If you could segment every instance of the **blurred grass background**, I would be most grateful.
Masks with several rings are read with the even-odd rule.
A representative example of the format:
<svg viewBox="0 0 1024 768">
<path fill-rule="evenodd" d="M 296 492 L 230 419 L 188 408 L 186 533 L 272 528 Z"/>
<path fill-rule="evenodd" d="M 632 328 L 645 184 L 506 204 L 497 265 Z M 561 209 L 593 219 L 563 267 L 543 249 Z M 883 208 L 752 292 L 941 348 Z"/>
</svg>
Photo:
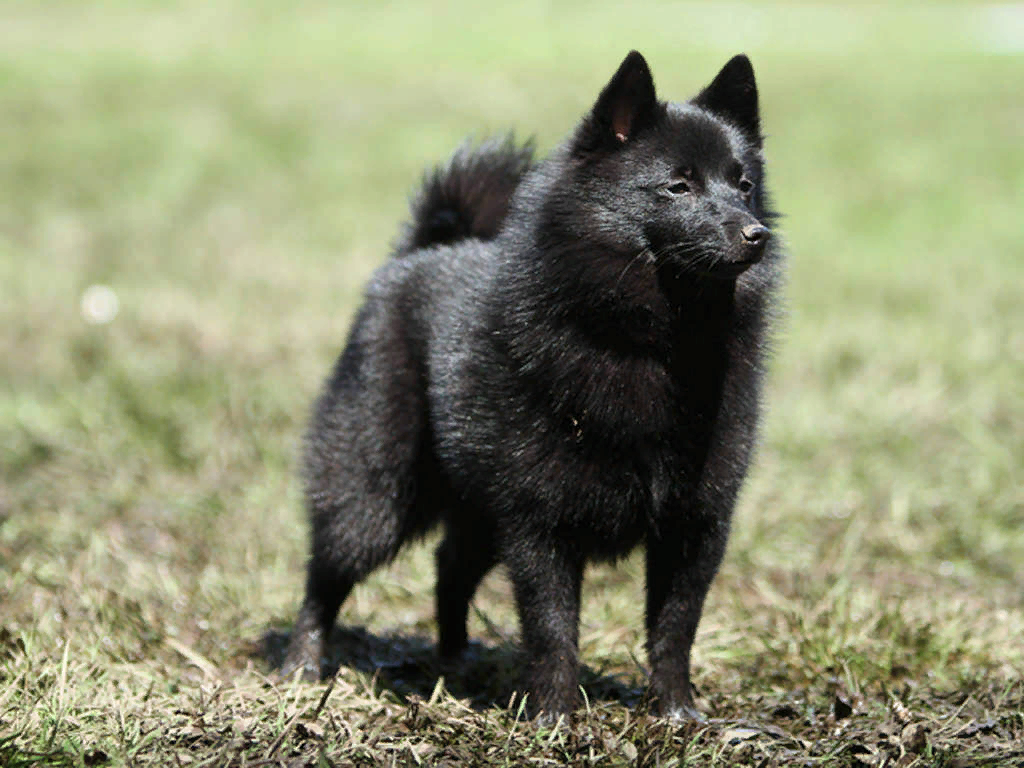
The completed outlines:
<svg viewBox="0 0 1024 768">
<path fill-rule="evenodd" d="M 647 55 L 663 99 L 693 96 L 736 51 L 750 54 L 759 79 L 772 185 L 791 254 L 787 306 L 773 367 L 763 448 L 742 500 L 726 565 L 712 593 L 696 656 L 702 689 L 795 688 L 828 669 L 880 680 L 897 667 L 911 676 L 1019 678 L 1024 668 L 1024 229 L 1024 5 L 527 2 L 485 8 L 469 2 L 406 3 L 112 2 L 30 2 L 0 4 L 0 646 L 25 650 L 7 655 L 8 707 L 22 708 L 64 689 L 29 686 L 27 669 L 59 665 L 65 648 L 87 669 L 107 671 L 63 697 L 53 712 L 85 712 L 121 688 L 186 685 L 193 669 L 172 646 L 187 647 L 220 670 L 242 669 L 268 626 L 288 627 L 300 598 L 306 535 L 296 476 L 296 450 L 310 403 L 339 349 L 365 279 L 386 254 L 418 175 L 464 139 L 514 130 L 549 149 L 569 131 L 630 47 Z M 596 568 L 586 586 L 582 654 L 595 666 L 636 670 L 631 654 L 642 659 L 641 568 L 632 560 L 618 569 Z M 431 555 L 421 547 L 356 591 L 340 620 L 384 632 L 433 633 Z M 500 575 L 490 578 L 477 601 L 476 636 L 516 631 L 511 601 Z M 95 283 L 113 289 L 120 309 L 109 324 L 89 323 L 82 294 Z M 54 734 L 75 728 L 54 714 Z"/>
</svg>

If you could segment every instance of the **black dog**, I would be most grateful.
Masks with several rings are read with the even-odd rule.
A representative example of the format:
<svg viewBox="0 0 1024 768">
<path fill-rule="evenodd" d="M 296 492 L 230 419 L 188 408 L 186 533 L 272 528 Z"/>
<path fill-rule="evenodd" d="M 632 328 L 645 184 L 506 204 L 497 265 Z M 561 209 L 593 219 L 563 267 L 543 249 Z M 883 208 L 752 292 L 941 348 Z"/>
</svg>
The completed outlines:
<svg viewBox="0 0 1024 768">
<path fill-rule="evenodd" d="M 632 51 L 566 144 L 534 166 L 531 150 L 504 143 L 463 151 L 426 181 L 396 256 L 373 275 L 347 344 L 315 408 L 304 459 L 313 542 L 306 592 L 283 671 L 318 676 L 326 637 L 350 588 L 407 543 L 441 521 L 446 535 L 437 552 L 437 615 L 442 656 L 453 657 L 465 647 L 468 604 L 481 578 L 500 561 L 513 581 L 528 665 L 523 682 L 532 711 L 555 715 L 572 710 L 577 700 L 577 643 L 581 577 L 587 560 L 621 558 L 643 542 L 647 557 L 646 616 L 652 693 L 664 714 L 695 717 L 690 682 L 690 652 L 706 594 L 725 550 L 732 512 L 755 443 L 767 334 L 782 266 L 767 226 L 773 219 L 764 185 L 757 90 L 749 59 L 737 55 L 690 103 L 660 103 L 644 57 Z"/>
</svg>

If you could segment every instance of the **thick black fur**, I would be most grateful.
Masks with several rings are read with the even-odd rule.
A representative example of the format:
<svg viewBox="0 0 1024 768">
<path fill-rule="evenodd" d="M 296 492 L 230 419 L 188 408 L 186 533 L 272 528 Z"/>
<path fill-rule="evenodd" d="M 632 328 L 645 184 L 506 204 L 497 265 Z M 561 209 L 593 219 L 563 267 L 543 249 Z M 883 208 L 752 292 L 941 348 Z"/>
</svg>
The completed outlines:
<svg viewBox="0 0 1024 768">
<path fill-rule="evenodd" d="M 527 660 L 523 683 L 532 711 L 551 716 L 569 711 L 577 702 L 577 645 L 581 579 L 586 561 L 621 558 L 642 543 L 646 546 L 648 647 L 652 694 L 665 714 L 695 717 L 690 682 L 690 654 L 704 599 L 724 553 L 734 505 L 755 444 L 768 332 L 783 260 L 768 227 L 774 219 L 765 189 L 757 90 L 748 58 L 735 56 L 697 97 L 686 103 L 659 102 L 644 57 L 630 52 L 568 142 L 534 166 L 531 151 L 509 142 L 460 151 L 447 167 L 428 177 L 394 258 L 375 272 L 340 359 L 316 405 L 305 453 L 307 500 L 313 528 L 306 594 L 283 669 L 319 676 L 326 637 L 351 587 L 394 556 L 402 545 L 441 522 L 446 534 L 437 552 L 437 613 L 442 657 L 455 657 L 465 648 L 468 603 L 483 575 L 503 562 L 513 583 Z"/>
<path fill-rule="evenodd" d="M 436 169 L 424 177 L 421 189 L 410 205 L 412 217 L 395 249 L 395 256 L 406 255 L 418 249 L 455 243 L 466 238 L 493 239 L 505 221 L 512 196 L 523 177 L 533 164 L 533 147 L 531 141 L 518 148 L 513 137 L 509 136 L 503 141 L 491 141 L 475 149 L 468 143 L 456 151 L 446 166 Z"/>
</svg>

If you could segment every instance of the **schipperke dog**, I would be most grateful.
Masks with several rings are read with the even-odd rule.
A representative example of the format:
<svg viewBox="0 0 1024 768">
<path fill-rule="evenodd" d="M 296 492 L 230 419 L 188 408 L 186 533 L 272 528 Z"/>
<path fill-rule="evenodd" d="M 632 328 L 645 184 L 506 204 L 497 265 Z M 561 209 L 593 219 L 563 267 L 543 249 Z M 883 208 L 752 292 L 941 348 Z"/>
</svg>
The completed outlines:
<svg viewBox="0 0 1024 768">
<path fill-rule="evenodd" d="M 757 89 L 751 64 L 743 54 L 732 59 L 697 97 L 685 103 L 659 102 L 647 62 L 634 50 L 625 59 L 567 142 L 536 164 L 530 147 L 508 142 L 461 150 L 446 167 L 427 177 L 395 256 L 372 276 L 346 345 L 316 404 L 303 458 L 313 542 L 305 595 L 282 672 L 319 677 L 326 639 L 343 601 L 356 583 L 439 522 L 445 529 L 437 554 L 436 606 L 441 657 L 454 658 L 466 647 L 467 606 L 484 574 L 502 562 L 514 586 L 527 662 L 522 683 L 531 712 L 553 718 L 577 705 L 578 623 L 582 574 L 587 561 L 620 559 L 642 543 L 646 549 L 646 621 L 651 693 L 662 714 L 696 718 L 690 684 L 690 655 L 704 600 L 725 550 L 734 504 L 754 450 L 770 322 L 782 271 L 782 256 L 768 227 L 775 220 L 765 187 Z"/>
</svg>

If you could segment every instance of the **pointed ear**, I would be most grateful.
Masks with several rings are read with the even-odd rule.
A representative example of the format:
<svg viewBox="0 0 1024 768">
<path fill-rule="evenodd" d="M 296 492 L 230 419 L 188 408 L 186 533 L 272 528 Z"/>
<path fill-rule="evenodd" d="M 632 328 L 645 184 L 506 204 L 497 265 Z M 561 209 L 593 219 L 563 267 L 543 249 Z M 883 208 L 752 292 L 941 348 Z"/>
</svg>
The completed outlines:
<svg viewBox="0 0 1024 768">
<path fill-rule="evenodd" d="M 753 68 L 746 55 L 741 54 L 731 58 L 714 79 L 692 102 L 697 105 L 726 118 L 742 130 L 751 141 L 760 147 L 761 143 L 758 97 Z"/>
<path fill-rule="evenodd" d="M 652 76 L 645 60 L 641 54 L 634 50 L 627 55 L 614 75 L 601 92 L 590 114 L 585 120 L 576 142 L 577 148 L 591 149 L 603 146 L 623 144 L 634 138 L 637 132 L 653 123 L 657 116 L 658 104 Z"/>
</svg>

